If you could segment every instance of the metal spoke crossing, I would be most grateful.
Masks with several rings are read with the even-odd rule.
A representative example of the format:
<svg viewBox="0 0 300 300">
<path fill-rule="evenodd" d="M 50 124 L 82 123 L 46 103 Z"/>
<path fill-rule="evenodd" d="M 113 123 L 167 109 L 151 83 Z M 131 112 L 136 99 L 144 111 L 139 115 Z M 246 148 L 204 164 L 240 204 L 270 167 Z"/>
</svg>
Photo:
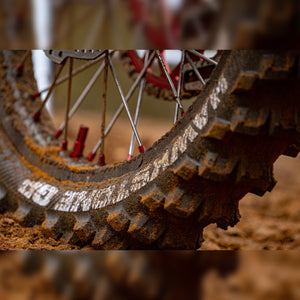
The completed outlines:
<svg viewBox="0 0 300 300">
<path fill-rule="evenodd" d="M 33 119 L 36 123 L 37 122 L 40 120 L 40 115 L 42 110 L 45 106 L 47 102 L 50 98 L 50 96 L 58 78 L 62 71 L 65 65 L 67 60 L 64 60 L 60 66 L 59 65 L 59 69 L 56 75 L 55 76 L 54 80 L 48 91 L 47 95 L 44 101 L 42 102 L 40 107 L 38 111 L 34 114 Z"/>
<path fill-rule="evenodd" d="M 135 140 L 136 138 L 138 144 L 139 152 L 143 153 L 145 149 L 137 129 L 146 82 L 146 74 L 152 72 L 151 66 L 154 60 L 157 60 L 162 73 L 164 74 L 171 90 L 175 101 L 175 110 L 173 122 L 175 124 L 178 120 L 178 114 L 180 110 L 181 116 L 184 116 L 184 109 L 181 101 L 184 78 L 184 65 L 188 63 L 192 68 L 194 73 L 202 85 L 207 85 L 195 63 L 195 56 L 212 64 L 217 65 L 216 61 L 195 50 L 182 50 L 178 74 L 176 78 L 177 82 L 177 89 L 171 77 L 171 69 L 162 51 L 158 50 L 147 50 L 143 58 L 144 66 L 133 83 L 125 96 L 115 68 L 113 64 L 112 57 L 116 51 L 112 50 L 103 50 L 97 58 L 86 63 L 73 70 L 74 59 L 70 56 L 61 63 L 53 81 L 50 86 L 30 96 L 33 100 L 43 93 L 47 92 L 45 100 L 41 103 L 40 107 L 33 117 L 34 121 L 39 121 L 41 112 L 48 100 L 55 87 L 68 80 L 68 88 L 66 105 L 65 118 L 56 133 L 56 139 L 64 132 L 64 138 L 62 144 L 62 150 L 66 151 L 68 147 L 68 124 L 70 120 L 77 111 L 95 84 L 98 78 L 104 73 L 103 83 L 102 104 L 102 111 L 100 137 L 93 149 L 87 157 L 87 161 L 92 161 L 99 149 L 99 158 L 98 165 L 105 166 L 104 141 L 125 108 L 132 130 L 127 159 L 128 161 L 133 157 Z M 102 61 L 93 75 L 71 108 L 70 109 L 72 85 L 72 78 L 100 61 Z M 106 116 L 108 80 L 108 72 L 110 68 L 111 73 L 122 101 L 112 118 L 106 127 Z M 128 102 L 139 85 L 139 90 L 135 110 L 134 119 L 129 109 Z M 88 129 L 87 127 L 81 126 L 79 135 L 82 148 Z M 60 78 L 59 77 L 67 61 L 69 61 L 69 70 L 68 74 Z M 69 157 L 78 158 L 82 156 L 82 150 L 71 153 Z M 22 66 L 29 54 L 26 52 L 23 57 L 21 62 Z"/>
<path fill-rule="evenodd" d="M 68 119 L 71 119 L 72 117 L 86 98 L 86 97 L 90 91 L 101 74 L 105 66 L 105 62 L 103 62 L 99 67 L 84 89 L 81 94 L 76 101 L 69 112 L 68 117 Z M 65 120 L 59 127 L 58 131 L 56 133 L 56 138 L 58 138 L 60 136 L 64 129 L 66 124 Z"/>
<path fill-rule="evenodd" d="M 141 81 L 140 86 L 137 103 L 135 114 L 134 124 L 135 124 L 136 128 L 138 123 L 139 118 L 142 100 L 144 88 L 145 88 L 146 80 L 145 76 L 144 76 Z M 132 133 L 129 150 L 127 160 L 130 160 L 133 156 L 135 137 L 134 132 L 133 131 Z M 145 63 L 147 63 L 149 56 L 149 51 L 147 51 L 145 57 Z"/>
<path fill-rule="evenodd" d="M 119 81 L 115 70 L 111 60 L 110 56 L 108 56 L 108 63 L 110 68 L 115 82 L 119 92 L 129 119 L 131 126 L 134 132 L 136 138 L 139 145 L 139 149 L 142 154 L 144 151 L 145 150 L 140 138 L 130 112 L 128 105 L 123 92 Z"/>
<path fill-rule="evenodd" d="M 149 66 L 154 58 L 155 54 L 153 51 L 148 61 L 144 66 L 128 92 L 125 98 L 126 102 L 128 102 L 141 80 L 144 76 Z M 113 117 L 108 125 L 105 130 L 105 137 L 108 135 L 112 128 L 122 112 L 124 108 L 124 103 L 122 102 Z M 92 161 L 94 157 L 102 142 L 102 139 L 100 138 L 97 143 L 88 157 L 88 161 Z"/>
<path fill-rule="evenodd" d="M 214 64 L 216 66 L 218 63 L 210 58 L 206 56 L 203 54 L 202 54 L 195 50 L 189 50 L 191 49 L 187 50 L 189 52 L 194 55 L 195 55 L 209 62 L 210 63 Z"/>
<path fill-rule="evenodd" d="M 72 71 L 72 75 L 74 78 L 74 76 L 79 74 L 85 70 L 99 62 L 101 60 L 103 60 L 103 56 L 101 53 L 100 56 L 94 60 L 89 61 L 83 65 L 77 68 L 76 70 Z M 38 97 L 42 94 L 46 92 L 51 88 L 52 84 L 49 86 L 31 95 L 31 97 L 33 100 Z M 64 76 L 57 80 L 54 86 L 55 87 L 56 87 L 68 80 L 70 75 L 68 74 Z M 104 50 L 103 53 L 105 52 Z"/>
<path fill-rule="evenodd" d="M 174 97 L 177 102 L 182 115 L 184 115 L 184 109 L 182 105 L 181 100 L 177 92 L 173 82 L 168 71 L 163 59 L 161 55 L 159 50 L 157 50 L 155 51 L 161 65 L 165 75 L 167 79 L 173 93 Z"/>
<path fill-rule="evenodd" d="M 180 66 L 179 73 L 179 75 L 177 89 L 177 95 L 180 99 L 181 95 L 182 80 L 183 74 L 183 69 L 185 58 L 185 50 L 182 51 Z M 175 106 L 175 111 L 173 124 L 175 124 L 177 122 L 178 118 L 179 106 L 178 101 Z"/>
<path fill-rule="evenodd" d="M 186 57 L 189 63 L 193 69 L 193 70 L 200 82 L 204 85 L 206 84 L 203 78 L 198 70 L 196 66 L 190 57 L 188 53 L 186 53 Z"/>
</svg>

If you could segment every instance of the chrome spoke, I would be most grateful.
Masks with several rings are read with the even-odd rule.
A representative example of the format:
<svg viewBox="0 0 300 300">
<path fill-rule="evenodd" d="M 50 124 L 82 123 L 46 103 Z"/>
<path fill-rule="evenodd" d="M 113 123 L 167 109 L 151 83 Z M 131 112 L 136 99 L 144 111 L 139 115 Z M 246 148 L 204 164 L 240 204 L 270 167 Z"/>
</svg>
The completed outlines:
<svg viewBox="0 0 300 300">
<path fill-rule="evenodd" d="M 186 53 L 186 57 L 189 63 L 193 69 L 196 75 L 200 82 L 204 85 L 206 84 L 203 78 L 198 70 L 196 66 L 190 57 L 188 53 Z"/>
<path fill-rule="evenodd" d="M 147 69 L 154 58 L 156 52 L 152 52 L 148 61 L 144 66 L 133 84 L 130 89 L 125 98 L 127 102 L 128 102 L 133 93 L 143 77 Z M 124 106 L 123 102 L 122 102 L 105 130 L 105 137 L 107 136 L 116 122 L 118 118 L 122 112 L 124 108 Z M 90 154 L 89 153 L 88 160 L 90 161 L 92 160 L 100 146 L 102 142 L 102 139 L 100 138 Z"/>
<path fill-rule="evenodd" d="M 140 84 L 140 88 L 137 103 L 135 114 L 135 116 L 134 123 L 136 127 L 138 123 L 140 111 L 142 100 L 143 92 L 145 87 L 146 81 L 145 75 Z M 135 141 L 135 136 L 133 131 L 132 133 L 129 150 L 127 160 L 130 160 L 133 156 L 134 145 Z M 145 64 L 147 63 L 149 55 L 149 51 L 148 50 L 145 56 Z"/>
<path fill-rule="evenodd" d="M 102 113 L 101 132 L 101 138 L 103 142 L 101 143 L 100 150 L 99 165 L 101 166 L 105 165 L 104 147 L 105 137 L 105 125 L 106 113 L 107 93 L 107 88 L 108 68 L 108 51 L 106 51 L 105 56 L 105 61 L 104 80 L 103 98 Z"/>
<path fill-rule="evenodd" d="M 58 78 L 63 69 L 65 65 L 67 60 L 64 60 L 60 66 L 59 65 L 59 69 L 56 75 L 55 76 L 54 80 L 51 86 L 44 101 L 42 102 L 40 107 L 38 111 L 34 114 L 33 119 L 36 123 L 37 122 L 39 121 L 41 112 L 44 107 L 49 99 L 50 99 L 50 96 Z"/>
<path fill-rule="evenodd" d="M 85 99 L 87 95 L 91 89 L 102 72 L 105 66 L 105 62 L 103 62 L 97 70 L 81 94 L 78 98 L 73 106 L 70 111 L 68 115 L 68 119 L 72 119 L 71 118 Z M 65 121 L 60 125 L 60 126 L 55 136 L 56 136 L 57 139 L 61 134 L 64 129 L 66 124 Z"/>
<path fill-rule="evenodd" d="M 170 86 L 174 96 L 179 106 L 182 116 L 184 113 L 184 109 L 182 105 L 181 100 L 177 93 L 176 89 L 172 80 L 169 73 L 168 73 L 166 65 L 165 65 L 162 57 L 159 50 L 155 50 L 157 56 L 164 72 Z"/>
<path fill-rule="evenodd" d="M 139 149 L 141 153 L 144 152 L 144 146 L 143 146 L 138 133 L 135 125 L 132 118 L 127 102 L 122 90 L 120 83 L 117 77 L 117 75 L 111 60 L 110 56 L 108 56 L 108 63 L 112 73 L 114 80 L 116 84 L 122 100 L 130 122 L 132 128 L 139 145 Z"/>
<path fill-rule="evenodd" d="M 181 59 L 179 73 L 178 83 L 177 90 L 177 96 L 180 97 L 181 97 L 182 78 L 183 76 L 183 69 L 185 58 L 185 50 L 182 50 L 182 54 Z M 178 115 L 179 107 L 178 103 L 176 103 L 175 110 L 173 125 L 174 124 L 176 123 L 178 119 Z"/>
<path fill-rule="evenodd" d="M 71 96 L 72 78 L 73 60 L 73 59 L 71 56 L 69 59 L 69 78 L 68 87 L 67 102 L 65 116 L 65 129 L 64 140 L 62 144 L 62 151 L 66 151 L 67 150 L 68 142 L 67 138 L 68 132 L 69 111 L 70 107 Z"/>
<path fill-rule="evenodd" d="M 90 61 L 83 65 L 78 68 L 72 72 L 72 76 L 74 77 L 75 75 L 79 74 L 88 68 L 94 65 L 98 62 L 103 59 L 103 54 L 105 51 L 104 49 L 103 53 L 101 53 L 99 57 L 98 57 L 94 60 Z M 50 89 L 52 85 L 48 87 L 47 87 L 40 91 L 31 95 L 31 98 L 34 99 L 38 97 L 45 92 L 46 92 Z M 57 80 L 54 86 L 55 87 L 63 83 L 69 79 L 69 74 L 68 74 Z"/>
<path fill-rule="evenodd" d="M 175 124 L 177 122 L 178 118 L 179 106 L 177 102 L 176 102 L 175 106 L 175 110 L 174 115 L 173 124 Z"/>
<path fill-rule="evenodd" d="M 189 50 L 191 49 L 187 50 L 188 52 L 192 53 L 192 54 L 197 56 L 215 65 L 219 64 L 218 63 L 210 58 L 202 54 L 195 50 Z"/>
</svg>

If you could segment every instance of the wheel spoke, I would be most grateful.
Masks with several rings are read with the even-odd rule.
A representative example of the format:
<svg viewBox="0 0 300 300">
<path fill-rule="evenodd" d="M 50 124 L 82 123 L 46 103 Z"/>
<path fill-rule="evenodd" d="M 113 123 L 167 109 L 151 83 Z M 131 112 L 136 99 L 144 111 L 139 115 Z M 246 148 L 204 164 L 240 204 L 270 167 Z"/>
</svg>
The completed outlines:
<svg viewBox="0 0 300 300">
<path fill-rule="evenodd" d="M 65 116 L 65 129 L 64 140 L 62 144 L 62 151 L 66 151 L 67 150 L 68 142 L 67 138 L 68 130 L 69 113 L 71 97 L 72 79 L 73 62 L 73 58 L 71 56 L 69 59 L 69 78 L 68 87 L 67 102 Z"/>
<path fill-rule="evenodd" d="M 106 113 L 107 93 L 107 87 L 108 67 L 108 51 L 106 51 L 105 56 L 105 60 L 104 79 L 104 87 L 103 94 L 102 113 L 101 132 L 101 140 L 103 141 L 101 144 L 100 149 L 100 153 L 99 162 L 100 166 L 106 165 L 105 164 L 104 148 L 105 136 L 105 125 Z"/>
<path fill-rule="evenodd" d="M 202 54 L 195 50 L 189 50 L 191 49 L 187 50 L 189 52 L 209 62 L 215 65 L 219 64 L 218 63 L 210 58 Z"/>
<path fill-rule="evenodd" d="M 69 112 L 68 117 L 68 119 L 72 119 L 71 118 L 78 109 L 95 83 L 98 78 L 102 72 L 105 66 L 105 62 L 103 62 L 97 70 L 85 88 Z M 57 139 L 61 134 L 64 129 L 66 124 L 65 121 L 60 125 L 60 126 L 55 136 L 56 136 Z"/>
<path fill-rule="evenodd" d="M 122 90 L 120 83 L 117 77 L 117 75 L 111 60 L 110 56 L 108 56 L 108 63 L 112 73 L 114 80 L 116 84 L 122 100 L 129 119 L 131 125 L 139 145 L 139 149 L 141 153 L 144 152 L 144 146 L 143 146 L 138 133 L 135 125 L 132 118 L 127 102 Z"/>
<path fill-rule="evenodd" d="M 101 53 L 99 57 L 98 57 L 94 60 L 90 61 L 83 65 L 78 68 L 72 72 L 72 75 L 73 77 L 78 74 L 82 72 L 88 68 L 92 66 L 98 62 L 103 59 L 103 58 L 102 54 L 106 51 L 103 51 L 103 53 Z M 43 93 L 48 91 L 51 87 L 52 86 L 49 86 L 38 92 L 31 95 L 31 98 L 34 99 L 38 97 Z M 56 87 L 61 84 L 68 80 L 69 76 L 69 74 L 68 74 L 57 80 L 54 86 L 55 87 Z"/>
<path fill-rule="evenodd" d="M 167 79 L 168 81 L 174 96 L 178 104 L 181 111 L 181 114 L 184 115 L 184 109 L 181 102 L 180 98 L 177 93 L 176 89 L 172 80 L 169 73 L 168 73 L 166 65 L 165 65 L 162 57 L 159 50 L 155 50 L 157 56 Z"/>
<path fill-rule="evenodd" d="M 146 81 L 145 76 L 144 76 L 140 84 L 140 88 L 137 103 L 137 107 L 136 107 L 134 123 L 136 128 L 138 123 L 140 111 L 142 100 L 143 92 L 145 87 Z M 134 145 L 135 141 L 135 136 L 133 131 L 132 133 L 129 150 L 127 160 L 130 160 L 133 156 Z M 144 60 L 145 64 L 147 63 L 149 56 L 149 52 L 148 50 L 146 54 Z"/>
<path fill-rule="evenodd" d="M 203 78 L 198 70 L 196 66 L 190 57 L 188 53 L 186 53 L 186 57 L 189 63 L 193 69 L 196 75 L 200 82 L 204 85 L 206 84 Z"/>
<path fill-rule="evenodd" d="M 185 58 L 185 50 L 183 50 L 182 53 L 180 65 L 179 75 L 178 82 L 177 91 L 177 95 L 180 99 L 181 95 L 182 78 L 183 76 L 183 69 Z M 175 124 L 176 123 L 178 119 L 178 115 L 179 107 L 178 103 L 176 102 L 175 108 L 174 121 L 173 123 Z"/>
<path fill-rule="evenodd" d="M 165 57 L 164 52 L 163 50 L 160 50 L 160 54 L 162 58 L 164 64 L 168 73 L 169 73 L 170 75 L 171 71 L 170 67 Z M 160 64 L 160 68 L 162 72 L 164 72 L 161 65 Z"/>
<path fill-rule="evenodd" d="M 37 122 L 39 121 L 41 112 L 44 107 L 49 99 L 50 99 L 50 96 L 58 78 L 62 71 L 66 63 L 66 61 L 65 59 L 59 67 L 59 69 L 56 75 L 55 76 L 54 80 L 48 91 L 47 95 L 44 101 L 42 102 L 40 107 L 38 111 L 34 114 L 33 119 L 36 123 Z"/>
<path fill-rule="evenodd" d="M 133 93 L 143 77 L 147 70 L 147 69 L 153 60 L 156 52 L 152 52 L 148 61 L 144 66 L 133 84 L 130 89 L 125 98 L 126 101 L 128 102 Z M 122 112 L 124 108 L 124 106 L 123 102 L 122 102 L 105 130 L 105 137 L 107 136 L 116 122 L 118 118 Z M 100 138 L 97 143 L 88 157 L 88 161 L 92 161 L 94 157 L 102 142 L 102 139 Z"/>
</svg>

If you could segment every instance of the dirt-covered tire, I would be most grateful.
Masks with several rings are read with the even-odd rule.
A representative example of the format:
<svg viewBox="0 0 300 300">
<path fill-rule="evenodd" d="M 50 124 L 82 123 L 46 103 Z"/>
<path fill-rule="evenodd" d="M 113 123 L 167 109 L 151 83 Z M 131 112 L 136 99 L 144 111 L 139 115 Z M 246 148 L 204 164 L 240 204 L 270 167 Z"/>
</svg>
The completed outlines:
<svg viewBox="0 0 300 300">
<path fill-rule="evenodd" d="M 251 192 L 261 195 L 271 190 L 275 183 L 272 170 L 274 161 L 283 153 L 295 156 L 299 152 L 300 138 L 300 115 L 298 67 L 298 55 L 291 53 L 272 53 L 261 51 L 225 51 L 210 80 L 194 103 L 179 122 L 171 130 L 144 153 L 127 162 L 101 168 L 77 168 L 68 166 L 58 158 L 59 147 L 43 147 L 43 143 L 47 144 L 49 136 L 54 136 L 54 129 L 45 114 L 38 125 L 32 121 L 32 114 L 39 104 L 29 100 L 28 93 L 36 89 L 32 68 L 26 68 L 22 77 L 15 77 L 13 65 L 21 58 L 22 52 L 3 51 L 0 56 L 1 69 L 0 112 L 1 121 L 0 152 L 1 211 L 14 211 L 15 218 L 25 226 L 40 224 L 44 233 L 81 246 L 89 244 L 98 249 L 159 248 L 195 249 L 201 246 L 203 228 L 213 222 L 223 229 L 234 225 L 239 221 L 238 202 L 246 193 Z"/>
</svg>

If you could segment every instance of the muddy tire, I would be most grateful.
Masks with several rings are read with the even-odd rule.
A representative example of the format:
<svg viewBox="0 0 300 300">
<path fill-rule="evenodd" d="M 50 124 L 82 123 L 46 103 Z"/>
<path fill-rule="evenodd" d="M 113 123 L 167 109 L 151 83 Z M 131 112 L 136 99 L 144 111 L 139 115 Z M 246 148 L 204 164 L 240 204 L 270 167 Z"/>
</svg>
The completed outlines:
<svg viewBox="0 0 300 300">
<path fill-rule="evenodd" d="M 29 100 L 28 93 L 36 90 L 32 68 L 25 69 L 22 77 L 15 76 L 13 67 L 23 54 L 19 52 L 2 51 L 0 56 L 1 66 L 0 114 L 1 120 L 0 151 L 1 212 L 13 211 L 16 219 L 25 226 L 40 225 L 45 234 L 82 246 L 91 244 L 95 249 L 170 249 L 195 249 L 201 246 L 203 228 L 213 222 L 223 229 L 235 225 L 239 220 L 238 202 L 248 191 L 260 195 L 273 188 L 275 181 L 273 177 L 273 162 L 283 153 L 296 156 L 299 151 L 300 139 L 300 114 L 298 68 L 297 54 L 289 53 L 271 53 L 260 51 L 225 51 L 205 88 L 184 116 L 171 130 L 144 153 L 127 162 L 101 168 L 86 167 L 74 168 L 57 159 L 59 148 L 49 145 L 47 138 L 54 135 L 55 131 L 46 113 L 38 124 L 32 122 L 32 114 L 40 103 Z"/>
</svg>

